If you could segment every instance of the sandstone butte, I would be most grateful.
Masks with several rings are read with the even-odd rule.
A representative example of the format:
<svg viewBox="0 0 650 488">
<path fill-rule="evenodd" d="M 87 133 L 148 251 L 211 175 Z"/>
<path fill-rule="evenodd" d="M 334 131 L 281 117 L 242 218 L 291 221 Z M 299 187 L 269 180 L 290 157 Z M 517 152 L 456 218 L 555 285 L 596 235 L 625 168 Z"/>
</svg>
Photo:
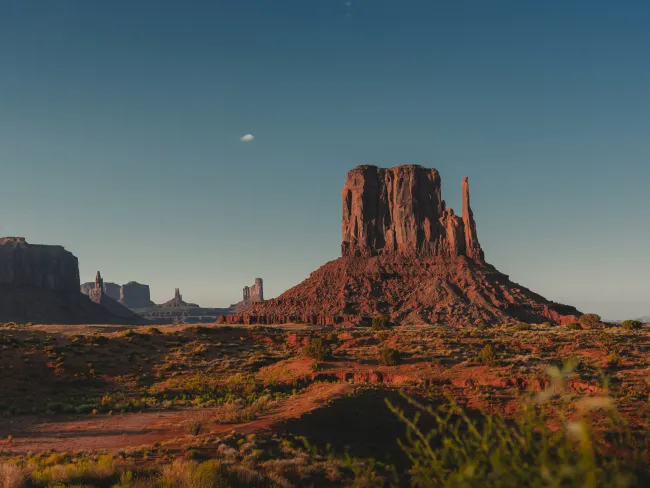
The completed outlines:
<svg viewBox="0 0 650 488">
<path fill-rule="evenodd" d="M 308 279 L 288 290 L 277 298 L 256 303 L 237 314 L 225 317 L 228 323 L 262 324 L 300 322 L 324 325 L 351 324 L 367 324 L 377 314 L 388 314 L 393 322 L 400 324 L 436 323 L 452 325 L 478 325 L 517 321 L 567 323 L 574 322 L 581 313 L 575 308 L 550 301 L 526 288 L 510 281 L 509 277 L 487 263 L 477 235 L 477 229 L 470 203 L 469 182 L 467 176 L 462 183 L 462 212 L 459 217 L 442 200 L 440 175 L 436 169 L 429 169 L 416 165 L 405 165 L 384 169 L 369 165 L 361 165 L 348 172 L 342 195 L 342 232 L 341 257 L 327 263 L 311 274 Z"/>
<path fill-rule="evenodd" d="M 72 253 L 59 246 L 28 244 L 23 237 L 0 237 L 0 322 L 36 323 L 49 324 L 79 324 L 102 323 L 108 324 L 127 323 L 140 323 L 142 319 L 136 316 L 120 317 L 112 313 L 101 304 L 93 302 L 89 297 L 81 293 L 78 260 Z"/>
</svg>

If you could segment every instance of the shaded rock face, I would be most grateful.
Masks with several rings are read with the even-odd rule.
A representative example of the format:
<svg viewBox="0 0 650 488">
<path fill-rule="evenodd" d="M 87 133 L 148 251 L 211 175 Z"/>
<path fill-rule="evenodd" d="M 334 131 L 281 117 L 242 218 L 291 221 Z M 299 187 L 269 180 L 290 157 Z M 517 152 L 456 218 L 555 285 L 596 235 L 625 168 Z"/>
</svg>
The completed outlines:
<svg viewBox="0 0 650 488">
<path fill-rule="evenodd" d="M 7 322 L 54 324 L 134 323 L 133 317 L 118 317 L 80 292 L 80 284 L 78 262 L 77 258 L 61 246 L 33 245 L 27 243 L 24 238 L 0 238 L 0 321 Z"/>
<path fill-rule="evenodd" d="M 78 261 L 76 257 L 61 246 L 36 245 L 28 244 L 23 237 L 6 237 L 0 239 L 0 285 L 27 287 L 32 287 L 61 292 L 79 292 L 80 285 Z"/>
<path fill-rule="evenodd" d="M 132 281 L 122 286 L 117 299 L 125 306 L 131 309 L 136 309 L 148 307 L 152 305 L 150 297 L 150 289 L 148 285 L 139 283 Z"/>
<path fill-rule="evenodd" d="M 569 323 L 575 321 L 580 312 L 572 307 L 552 302 L 526 288 L 515 283 L 486 262 L 478 239 L 476 224 L 471 206 L 468 179 L 464 178 L 462 184 L 462 214 L 458 217 L 441 199 L 441 181 L 437 170 L 410 165 L 385 169 L 369 166 L 359 166 L 348 173 L 343 191 L 342 257 L 326 264 L 311 274 L 308 279 L 274 299 L 256 303 L 225 318 L 228 323 L 281 323 L 299 321 L 321 325 L 352 324 L 369 324 L 373 316 L 386 313 L 398 324 L 438 323 L 452 325 L 492 324 L 515 321 Z"/>
<path fill-rule="evenodd" d="M 455 215 L 452 209 L 447 209 L 441 194 L 441 179 L 437 170 L 414 165 L 408 165 L 385 169 L 363 164 L 348 172 L 342 195 L 343 216 L 342 223 L 342 256 L 373 256 L 381 254 L 389 254 L 456 257 L 465 256 L 481 263 L 484 258 L 476 233 L 476 227 L 470 205 L 468 179 L 463 179 L 463 211 L 462 218 Z"/>
</svg>

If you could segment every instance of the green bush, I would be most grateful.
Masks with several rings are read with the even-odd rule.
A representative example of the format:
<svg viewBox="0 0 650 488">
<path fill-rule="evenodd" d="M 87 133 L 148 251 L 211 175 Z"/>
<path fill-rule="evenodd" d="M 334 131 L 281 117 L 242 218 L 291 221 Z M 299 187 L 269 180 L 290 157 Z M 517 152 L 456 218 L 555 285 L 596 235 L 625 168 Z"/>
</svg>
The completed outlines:
<svg viewBox="0 0 650 488">
<path fill-rule="evenodd" d="M 555 401 L 557 391 L 565 391 L 565 380 L 571 369 L 550 368 L 552 387 L 522 402 L 522 410 L 513 418 L 507 418 L 503 415 L 469 410 L 450 399 L 438 406 L 425 405 L 403 394 L 416 413 L 409 413 L 387 400 L 388 408 L 407 426 L 406 441 L 397 441 L 410 459 L 410 486 L 418 487 L 489 488 L 549 487 L 615 487 L 648 486 L 635 479 L 636 475 L 644 471 L 644 465 L 632 446 L 633 438 L 628 429 L 620 426 L 612 397 L 605 396 L 586 397 L 575 401 L 574 396 L 564 393 Z M 603 433 L 592 428 L 595 419 L 604 414 L 612 421 Z M 571 419 L 558 423 L 556 418 Z M 580 405 L 576 415 L 575 403 Z"/>
<path fill-rule="evenodd" d="M 614 367 L 618 366 L 622 359 L 620 355 L 614 351 L 611 351 L 607 358 L 607 366 L 611 368 Z"/>
<path fill-rule="evenodd" d="M 497 360 L 496 356 L 491 345 L 492 344 L 487 343 L 482 349 L 479 353 L 477 359 L 481 363 L 487 365 L 492 365 L 496 364 Z"/>
<path fill-rule="evenodd" d="M 568 328 L 571 330 L 582 330 L 583 327 L 578 322 L 574 322 L 570 324 L 569 323 Z"/>
<path fill-rule="evenodd" d="M 601 317 L 596 314 L 583 314 L 578 321 L 581 326 L 585 329 L 596 328 L 601 322 Z"/>
<path fill-rule="evenodd" d="M 389 329 L 391 327 L 390 318 L 387 314 L 381 314 L 376 316 L 372 320 L 372 330 L 378 331 L 383 330 Z"/>
<path fill-rule="evenodd" d="M 309 339 L 307 343 L 303 349 L 303 354 L 308 357 L 320 361 L 328 359 L 332 355 L 332 351 L 330 346 L 324 342 L 322 338 L 316 337 Z"/>
<path fill-rule="evenodd" d="M 392 366 L 396 365 L 400 363 L 403 355 L 402 352 L 396 349 L 387 347 L 380 349 L 378 356 L 378 360 L 379 364 L 388 366 Z"/>
<path fill-rule="evenodd" d="M 641 329 L 643 325 L 641 321 L 637 320 L 626 320 L 621 323 L 621 327 L 626 330 Z"/>
</svg>

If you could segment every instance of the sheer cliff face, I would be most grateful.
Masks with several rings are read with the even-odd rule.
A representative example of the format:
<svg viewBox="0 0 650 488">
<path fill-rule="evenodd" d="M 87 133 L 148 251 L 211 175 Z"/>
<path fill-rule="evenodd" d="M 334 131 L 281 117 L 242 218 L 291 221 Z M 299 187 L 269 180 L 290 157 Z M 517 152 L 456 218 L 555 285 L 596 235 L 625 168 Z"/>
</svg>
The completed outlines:
<svg viewBox="0 0 650 488">
<path fill-rule="evenodd" d="M 61 246 L 35 245 L 28 244 L 24 238 L 6 237 L 8 238 L 0 238 L 0 285 L 6 285 L 16 287 L 32 287 L 61 292 L 79 293 L 80 283 L 78 261 L 76 257 Z"/>
<path fill-rule="evenodd" d="M 414 165 L 404 165 L 386 169 L 365 165 L 356 167 L 348 173 L 342 195 L 343 213 L 342 236 L 342 255 L 347 256 L 371 256 L 387 254 L 437 256 L 465 256 L 477 262 L 483 262 L 483 254 L 476 235 L 476 228 L 469 202 L 469 187 L 466 177 L 463 181 L 463 211 L 462 218 L 455 215 L 452 209 L 446 209 L 441 196 L 441 179 L 437 170 Z"/>
</svg>

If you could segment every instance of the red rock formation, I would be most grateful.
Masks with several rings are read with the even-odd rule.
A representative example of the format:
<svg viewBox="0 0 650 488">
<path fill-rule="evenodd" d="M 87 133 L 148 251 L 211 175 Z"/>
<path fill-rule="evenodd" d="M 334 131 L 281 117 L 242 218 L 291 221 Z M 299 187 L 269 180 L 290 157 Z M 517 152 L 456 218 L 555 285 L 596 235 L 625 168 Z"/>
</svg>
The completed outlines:
<svg viewBox="0 0 650 488">
<path fill-rule="evenodd" d="M 308 279 L 274 299 L 254 304 L 244 310 L 226 318 L 227 323 L 278 323 L 297 321 L 324 325 L 369 323 L 372 316 L 387 312 L 396 323 L 441 323 L 455 325 L 486 324 L 517 320 L 529 322 L 573 322 L 580 313 L 575 308 L 554 303 L 515 283 L 484 260 L 470 203 L 468 178 L 464 178 L 462 189 L 462 218 L 446 207 L 441 197 L 441 181 L 437 170 L 409 165 L 385 169 L 369 166 L 359 166 L 348 173 L 343 192 L 342 257 L 326 264 L 310 275 Z"/>
<path fill-rule="evenodd" d="M 464 177 L 462 187 L 462 216 L 465 241 L 465 254 L 471 259 L 478 262 L 484 262 L 484 254 L 478 240 L 475 221 L 474 222 L 473 212 L 470 205 L 469 182 L 468 177 Z"/>
<path fill-rule="evenodd" d="M 441 180 L 437 170 L 414 165 L 408 165 L 385 169 L 364 165 L 351 170 L 348 174 L 342 194 L 343 211 L 342 240 L 342 255 L 347 256 L 372 256 L 382 254 L 390 254 L 451 257 L 465 255 L 478 262 L 483 262 L 483 255 L 476 234 L 476 228 L 469 202 L 469 187 L 466 178 L 463 182 L 463 219 L 455 216 L 453 210 L 446 208 L 441 196 Z"/>
</svg>

